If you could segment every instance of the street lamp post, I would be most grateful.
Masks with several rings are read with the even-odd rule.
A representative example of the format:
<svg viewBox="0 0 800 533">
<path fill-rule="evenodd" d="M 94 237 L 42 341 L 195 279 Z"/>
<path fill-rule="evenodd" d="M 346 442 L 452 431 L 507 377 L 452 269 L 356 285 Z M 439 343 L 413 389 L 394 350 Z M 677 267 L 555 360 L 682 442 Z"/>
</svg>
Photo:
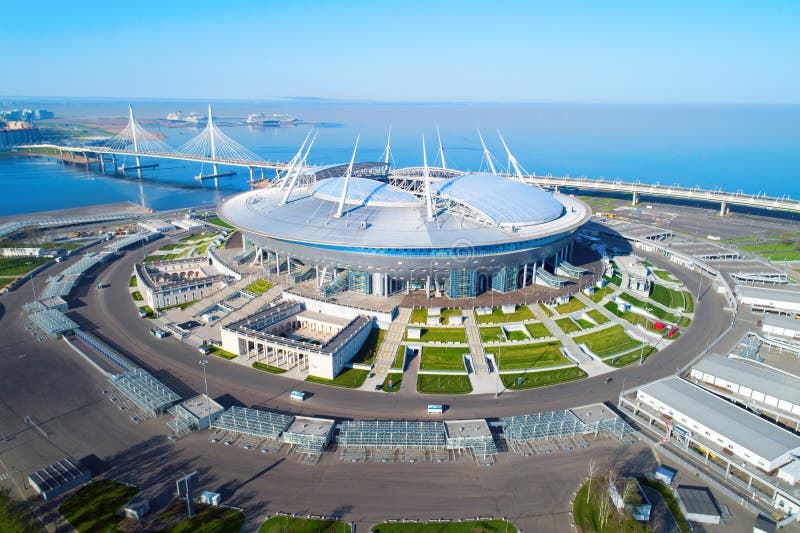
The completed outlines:
<svg viewBox="0 0 800 533">
<path fill-rule="evenodd" d="M 209 362 L 207 359 L 201 359 L 199 362 L 203 369 L 204 383 L 206 400 L 207 408 L 207 427 L 210 427 L 210 400 L 208 394 L 208 387 L 207 380 L 206 367 Z"/>
</svg>

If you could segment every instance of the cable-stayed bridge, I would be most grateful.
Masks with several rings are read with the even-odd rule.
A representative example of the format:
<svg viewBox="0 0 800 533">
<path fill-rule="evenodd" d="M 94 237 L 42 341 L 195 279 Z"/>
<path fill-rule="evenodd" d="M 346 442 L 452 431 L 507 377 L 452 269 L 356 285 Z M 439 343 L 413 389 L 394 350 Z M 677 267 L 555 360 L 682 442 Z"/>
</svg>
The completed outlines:
<svg viewBox="0 0 800 533">
<path fill-rule="evenodd" d="M 263 180 L 263 169 L 276 170 L 276 175 L 290 171 L 294 173 L 313 168 L 306 165 L 306 158 L 298 159 L 299 153 L 289 162 L 266 160 L 223 133 L 214 123 L 210 105 L 206 126 L 200 133 L 178 148 L 173 148 L 143 128 L 135 119 L 132 109 L 129 105 L 128 123 L 125 128 L 112 138 L 100 144 L 79 146 L 48 144 L 23 145 L 18 148 L 46 148 L 59 151 L 63 160 L 81 164 L 99 163 L 102 173 L 106 173 L 106 165 L 112 162 L 115 175 L 135 170 L 140 178 L 142 169 L 158 167 L 159 163 L 143 163 L 140 158 L 192 161 L 211 165 L 212 172 L 208 174 L 201 172 L 196 177 L 199 181 L 211 179 L 218 185 L 218 178 L 232 176 L 235 172 L 219 172 L 218 166 L 248 168 L 250 182 L 255 181 L 254 170 L 259 169 Z M 561 188 L 573 191 L 588 191 L 632 195 L 632 205 L 637 205 L 641 196 L 660 197 L 720 204 L 720 215 L 726 214 L 730 204 L 762 209 L 800 212 L 800 201 L 787 197 L 773 197 L 760 194 L 755 195 L 717 190 L 611 180 L 545 176 L 538 176 L 524 172 L 500 135 L 508 159 L 507 176 L 533 185 L 557 190 Z M 484 160 L 492 173 L 500 173 L 494 164 L 498 160 L 490 153 L 478 131 L 484 154 Z M 442 169 L 430 168 L 432 178 L 438 170 L 443 176 L 461 172 L 445 168 L 443 147 L 439 138 L 439 153 Z M 407 168 L 391 172 L 393 176 L 411 174 L 421 174 L 418 169 Z M 135 158 L 135 166 L 118 165 L 118 156 Z M 386 162 L 388 166 L 391 150 L 387 142 Z"/>
</svg>

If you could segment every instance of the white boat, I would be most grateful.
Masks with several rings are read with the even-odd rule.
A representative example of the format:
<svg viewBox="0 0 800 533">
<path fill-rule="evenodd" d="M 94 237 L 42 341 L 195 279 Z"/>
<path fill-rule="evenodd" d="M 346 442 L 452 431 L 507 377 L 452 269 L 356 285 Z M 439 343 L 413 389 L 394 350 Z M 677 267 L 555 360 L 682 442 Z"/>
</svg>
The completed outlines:
<svg viewBox="0 0 800 533">
<path fill-rule="evenodd" d="M 271 114 L 259 113 L 251 113 L 245 122 L 250 125 L 269 126 L 278 126 L 297 124 L 300 120 L 290 114 L 279 114 L 275 113 Z"/>
<path fill-rule="evenodd" d="M 179 111 L 170 113 L 166 116 L 166 120 L 174 122 L 180 122 L 197 123 L 205 121 L 206 117 L 198 113 L 194 112 L 184 113 Z"/>
</svg>

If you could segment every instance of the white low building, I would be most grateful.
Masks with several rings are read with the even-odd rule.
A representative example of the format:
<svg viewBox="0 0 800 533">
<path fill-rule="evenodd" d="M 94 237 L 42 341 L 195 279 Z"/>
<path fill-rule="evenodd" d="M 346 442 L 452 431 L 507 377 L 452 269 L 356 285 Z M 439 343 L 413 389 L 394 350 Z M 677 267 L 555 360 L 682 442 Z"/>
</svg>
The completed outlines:
<svg viewBox="0 0 800 533">
<path fill-rule="evenodd" d="M 800 313 L 800 290 L 794 290 L 787 288 L 782 289 L 750 286 L 742 285 L 737 285 L 735 288 L 736 295 L 742 305 L 748 305 L 758 308 L 767 309 L 789 313 Z"/>
<path fill-rule="evenodd" d="M 673 425 L 677 425 L 692 435 L 741 458 L 747 463 L 765 472 L 771 472 L 791 461 L 800 451 L 800 437 L 741 408 L 683 379 L 670 377 L 645 385 L 637 390 L 637 401 L 670 418 Z"/>
<path fill-rule="evenodd" d="M 153 218 L 144 220 L 138 222 L 139 227 L 146 230 L 154 232 L 166 232 L 174 229 L 174 225 L 162 219 Z"/>
<path fill-rule="evenodd" d="M 9 248 L 4 248 L 0 249 L 0 254 L 4 257 L 37 257 L 42 256 L 44 252 L 44 248 L 30 247 L 13 247 Z"/>
<path fill-rule="evenodd" d="M 763 316 L 762 325 L 762 332 L 768 334 L 791 338 L 800 338 L 800 319 L 787 316 L 768 315 Z"/>
<path fill-rule="evenodd" d="M 692 369 L 690 374 L 692 378 L 704 383 L 748 400 L 800 416 L 800 379 L 790 374 L 758 364 L 739 359 L 725 357 L 715 354 L 711 354 L 696 364 Z"/>
</svg>

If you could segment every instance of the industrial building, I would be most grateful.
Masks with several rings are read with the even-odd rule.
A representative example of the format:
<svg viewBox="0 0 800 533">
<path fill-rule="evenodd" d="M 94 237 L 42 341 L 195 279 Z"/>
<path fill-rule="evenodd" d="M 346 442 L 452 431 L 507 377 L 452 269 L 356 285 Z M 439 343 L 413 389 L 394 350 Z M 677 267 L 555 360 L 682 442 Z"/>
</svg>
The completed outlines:
<svg viewBox="0 0 800 533">
<path fill-rule="evenodd" d="M 64 458 L 37 471 L 28 476 L 28 481 L 33 489 L 46 500 L 54 498 L 72 489 L 81 485 L 90 479 L 91 475 L 87 469 L 78 461 L 70 458 Z"/>
<path fill-rule="evenodd" d="M 313 269 L 321 295 L 326 296 L 348 290 L 359 293 L 386 296 L 401 290 L 421 289 L 453 298 L 471 297 L 488 290 L 507 292 L 532 283 L 561 287 L 567 280 L 556 273 L 580 278 L 582 270 L 569 264 L 576 232 L 592 216 L 589 207 L 577 198 L 532 187 L 517 180 L 492 174 L 464 173 L 447 169 L 399 169 L 388 175 L 386 163 L 346 165 L 288 173 L 268 186 L 232 196 L 218 207 L 219 217 L 240 229 L 247 240 L 270 269 L 294 271 Z"/>
<path fill-rule="evenodd" d="M 677 498 L 680 508 L 687 520 L 707 524 L 720 524 L 721 516 L 719 511 L 707 487 L 687 486 L 682 485 L 677 487 Z"/>
<path fill-rule="evenodd" d="M 316 312 L 306 312 L 304 303 L 295 301 L 279 301 L 271 304 L 265 309 L 242 319 L 221 327 L 222 349 L 245 358 L 248 365 L 259 362 L 286 369 L 297 368 L 301 371 L 308 371 L 309 375 L 329 379 L 335 378 L 359 351 L 373 329 L 374 322 L 371 317 L 360 315 L 353 318 L 348 318 Z"/>
<path fill-rule="evenodd" d="M 741 398 L 749 403 L 750 401 L 795 415 L 800 416 L 800 379 L 790 374 L 758 364 L 741 359 L 724 357 L 716 354 L 711 354 L 700 361 L 691 369 L 690 376 L 707 386 Z"/>
<path fill-rule="evenodd" d="M 781 289 L 743 285 L 737 285 L 735 288 L 736 295 L 742 305 L 749 305 L 756 309 L 787 313 L 800 313 L 800 290 L 793 290 L 786 288 Z"/>
<path fill-rule="evenodd" d="M 800 436 L 767 421 L 683 379 L 670 377 L 639 387 L 636 394 L 637 403 L 642 404 L 667 417 L 669 430 L 687 437 L 700 439 L 701 442 L 740 457 L 746 463 L 764 472 L 772 472 L 792 460 L 794 456 L 800 453 Z"/>
<path fill-rule="evenodd" d="M 208 259 L 204 256 L 166 261 L 137 263 L 133 269 L 142 294 L 146 303 L 154 310 L 197 300 L 208 296 L 212 293 L 227 285 L 229 277 L 218 272 L 216 268 L 210 265 Z"/>
</svg>

